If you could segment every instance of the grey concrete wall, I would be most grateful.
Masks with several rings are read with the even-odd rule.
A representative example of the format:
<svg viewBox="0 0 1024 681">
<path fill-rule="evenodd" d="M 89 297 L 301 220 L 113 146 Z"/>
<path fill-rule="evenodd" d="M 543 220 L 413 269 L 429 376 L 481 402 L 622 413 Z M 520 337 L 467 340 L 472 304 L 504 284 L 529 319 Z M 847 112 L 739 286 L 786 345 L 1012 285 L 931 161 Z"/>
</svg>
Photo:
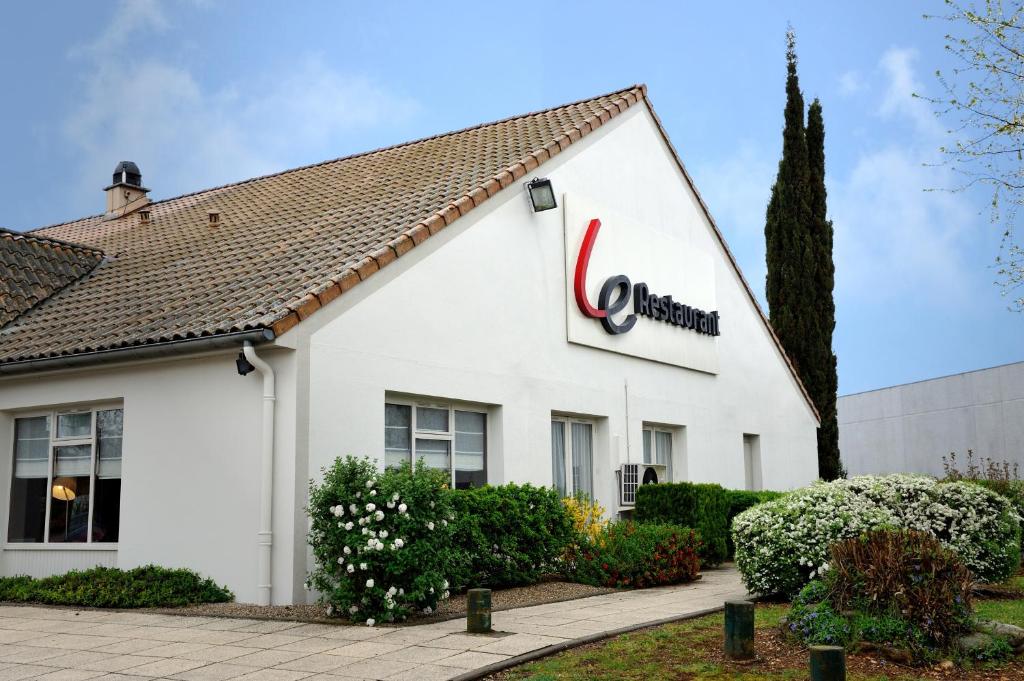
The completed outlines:
<svg viewBox="0 0 1024 681">
<path fill-rule="evenodd" d="M 943 475 L 942 457 L 953 451 L 958 453 L 958 462 L 962 463 L 969 448 L 976 456 L 1019 463 L 1024 477 L 1024 361 L 1012 364 L 840 397 L 838 403 L 841 457 L 850 475 L 904 472 Z"/>
</svg>

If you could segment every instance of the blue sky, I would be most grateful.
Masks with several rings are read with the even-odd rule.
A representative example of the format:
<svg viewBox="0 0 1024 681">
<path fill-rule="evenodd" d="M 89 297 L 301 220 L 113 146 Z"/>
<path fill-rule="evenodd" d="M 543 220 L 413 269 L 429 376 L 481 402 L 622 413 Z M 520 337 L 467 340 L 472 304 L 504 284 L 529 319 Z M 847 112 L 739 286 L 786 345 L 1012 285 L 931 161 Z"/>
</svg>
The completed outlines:
<svg viewBox="0 0 1024 681">
<path fill-rule="evenodd" d="M 942 11 L 941 2 L 528 3 L 322 2 L 133 2 L 118 3 L 5 3 L 0 24 L 0 78 L 5 88 L 0 111 L 0 226 L 25 229 L 102 212 L 102 187 L 119 159 L 137 161 L 156 199 L 550 106 L 645 81 L 650 98 L 761 300 L 765 278 L 763 218 L 780 151 L 784 84 L 784 32 L 789 21 L 797 31 L 801 83 L 806 98 L 821 97 L 826 122 L 829 206 L 836 230 L 837 308 L 836 344 L 842 394 L 1024 359 L 1024 314 L 1009 311 L 994 282 L 999 231 L 987 221 L 987 195 L 925 190 L 955 185 L 949 169 L 933 166 L 947 129 L 912 92 L 937 94 L 936 69 L 949 67 L 941 39 L 947 27 L 921 14 Z"/>
</svg>

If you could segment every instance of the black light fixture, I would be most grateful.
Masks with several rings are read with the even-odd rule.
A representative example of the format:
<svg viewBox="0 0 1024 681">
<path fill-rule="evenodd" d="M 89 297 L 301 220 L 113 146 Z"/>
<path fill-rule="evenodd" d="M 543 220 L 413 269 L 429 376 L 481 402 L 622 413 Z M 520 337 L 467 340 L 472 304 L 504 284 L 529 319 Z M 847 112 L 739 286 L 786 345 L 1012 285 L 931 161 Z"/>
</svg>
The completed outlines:
<svg viewBox="0 0 1024 681">
<path fill-rule="evenodd" d="M 243 352 L 240 351 L 236 360 L 236 367 L 239 375 L 244 376 L 255 370 L 255 366 L 247 360 Z"/>
<path fill-rule="evenodd" d="M 551 181 L 546 178 L 535 178 L 527 184 L 527 187 L 534 212 L 539 212 L 551 209 L 556 208 L 557 204 Z"/>
</svg>

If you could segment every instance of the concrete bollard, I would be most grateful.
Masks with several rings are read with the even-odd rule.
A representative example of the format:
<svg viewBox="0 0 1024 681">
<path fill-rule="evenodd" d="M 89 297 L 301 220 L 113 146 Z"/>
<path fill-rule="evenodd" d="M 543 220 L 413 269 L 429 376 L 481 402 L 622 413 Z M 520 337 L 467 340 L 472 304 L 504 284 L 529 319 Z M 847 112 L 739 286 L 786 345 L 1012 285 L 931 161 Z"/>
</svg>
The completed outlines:
<svg viewBox="0 0 1024 681">
<path fill-rule="evenodd" d="M 467 593 L 467 633 L 488 633 L 492 632 L 491 619 L 491 589 L 470 589 Z"/>
<path fill-rule="evenodd" d="M 747 601 L 725 601 L 725 632 L 725 656 L 734 660 L 749 660 L 755 658 L 754 643 L 754 603 Z"/>
<path fill-rule="evenodd" d="M 845 649 L 838 646 L 810 646 L 810 681 L 846 681 Z"/>
</svg>

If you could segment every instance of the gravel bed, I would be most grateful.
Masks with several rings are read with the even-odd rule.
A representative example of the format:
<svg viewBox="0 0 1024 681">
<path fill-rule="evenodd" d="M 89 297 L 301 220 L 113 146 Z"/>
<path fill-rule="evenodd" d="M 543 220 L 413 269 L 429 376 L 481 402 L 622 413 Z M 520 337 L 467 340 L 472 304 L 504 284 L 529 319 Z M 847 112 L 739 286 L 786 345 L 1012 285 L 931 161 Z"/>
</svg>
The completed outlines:
<svg viewBox="0 0 1024 681">
<path fill-rule="evenodd" d="M 323 623 L 343 625 L 352 624 L 345 619 L 328 618 L 324 607 L 319 605 L 298 605 L 264 606 L 234 602 L 205 604 L 175 608 L 154 608 L 139 610 L 145 612 L 192 616 L 208 616 Z M 492 611 L 497 611 L 576 599 L 612 592 L 616 590 L 562 581 L 551 580 L 528 586 L 496 590 L 492 591 Z M 466 594 L 453 594 L 451 598 L 441 603 L 435 613 L 429 616 L 415 615 L 401 623 L 388 623 L 387 626 L 409 626 L 466 617 Z"/>
</svg>

